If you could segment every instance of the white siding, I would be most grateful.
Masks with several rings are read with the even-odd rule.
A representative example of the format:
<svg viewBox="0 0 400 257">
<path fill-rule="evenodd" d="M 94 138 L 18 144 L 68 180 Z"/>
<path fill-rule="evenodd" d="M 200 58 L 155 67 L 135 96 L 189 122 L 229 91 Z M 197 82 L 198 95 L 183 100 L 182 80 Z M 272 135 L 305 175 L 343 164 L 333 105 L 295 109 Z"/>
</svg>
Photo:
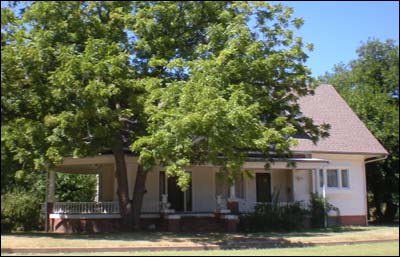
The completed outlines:
<svg viewBox="0 0 400 257">
<path fill-rule="evenodd" d="M 189 169 L 192 171 L 192 210 L 195 212 L 212 212 L 216 209 L 215 186 L 215 172 L 213 168 L 204 166 L 193 166 Z"/>
<path fill-rule="evenodd" d="M 333 168 L 344 169 L 349 169 L 349 182 L 350 188 L 346 189 L 339 189 L 327 188 L 327 201 L 340 209 L 340 215 L 344 216 L 349 215 L 366 215 L 367 211 L 366 202 L 365 166 L 363 156 L 359 155 L 353 155 L 313 154 L 313 157 L 329 159 L 330 163 L 323 166 L 327 169 Z"/>
<path fill-rule="evenodd" d="M 159 212 L 159 172 L 154 171 L 150 171 L 147 176 L 146 183 L 146 189 L 147 191 L 144 196 L 143 201 L 142 212 Z"/>
<path fill-rule="evenodd" d="M 306 204 L 308 204 L 308 203 L 310 199 L 310 195 L 312 192 L 312 171 L 310 170 L 294 170 L 293 172 L 294 190 L 295 194 L 294 195 L 294 201 L 300 201 Z"/>
</svg>

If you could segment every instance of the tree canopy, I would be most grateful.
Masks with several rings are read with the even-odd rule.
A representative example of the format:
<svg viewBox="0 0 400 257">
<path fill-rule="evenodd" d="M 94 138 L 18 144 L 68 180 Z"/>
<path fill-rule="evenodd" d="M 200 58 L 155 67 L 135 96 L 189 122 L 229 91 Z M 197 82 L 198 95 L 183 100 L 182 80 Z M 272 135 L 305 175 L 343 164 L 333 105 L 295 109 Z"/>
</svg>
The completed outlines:
<svg viewBox="0 0 400 257">
<path fill-rule="evenodd" d="M 1 67 L 2 89 L 2 157 L 39 170 L 59 162 L 66 156 L 90 156 L 110 148 L 115 156 L 118 184 L 118 194 L 124 222 L 129 222 L 128 213 L 140 209 L 147 172 L 159 161 L 166 167 L 168 176 L 178 175 L 181 188 L 187 187 L 186 166 L 191 163 L 214 163 L 233 176 L 242 166 L 247 150 L 261 151 L 267 157 L 290 154 L 290 147 L 297 142 L 293 138 L 296 133 L 306 133 L 315 141 L 326 134 L 327 126 L 316 126 L 311 119 L 301 115 L 297 101 L 301 96 L 313 93 L 314 82 L 305 63 L 307 56 L 305 48 L 312 50 L 312 45 L 295 36 L 293 31 L 303 24 L 302 18 L 292 18 L 293 8 L 262 2 L 209 2 L 205 1 L 173 2 L 86 1 L 70 2 L 54 1 L 46 2 L 35 1 L 24 5 L 21 15 L 15 15 L 12 8 L 2 8 L 2 63 Z M 134 210 L 129 201 L 124 155 L 125 147 L 130 145 L 134 153 L 139 156 L 139 166 L 133 199 Z"/>
</svg>

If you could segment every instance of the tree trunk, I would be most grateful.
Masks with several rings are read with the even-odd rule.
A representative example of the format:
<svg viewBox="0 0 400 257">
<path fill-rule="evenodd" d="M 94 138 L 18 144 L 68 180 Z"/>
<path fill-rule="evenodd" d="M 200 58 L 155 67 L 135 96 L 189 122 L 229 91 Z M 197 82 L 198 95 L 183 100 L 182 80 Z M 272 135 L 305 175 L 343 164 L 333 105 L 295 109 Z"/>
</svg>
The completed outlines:
<svg viewBox="0 0 400 257">
<path fill-rule="evenodd" d="M 146 192 L 145 184 L 147 177 L 147 171 L 144 171 L 141 165 L 138 165 L 137 173 L 136 177 L 134 190 L 133 197 L 133 229 L 136 230 L 140 230 L 140 215 L 143 201 L 143 197 Z"/>
<path fill-rule="evenodd" d="M 374 203 L 375 207 L 375 211 L 374 215 L 376 220 L 380 220 L 382 216 L 382 210 L 381 206 L 382 202 L 381 198 L 378 192 L 373 192 Z"/>
<path fill-rule="evenodd" d="M 125 158 L 123 150 L 123 143 L 121 135 L 117 133 L 114 138 L 114 143 L 112 149 L 114 155 L 116 172 L 117 182 L 118 186 L 117 193 L 119 201 L 121 218 L 122 225 L 122 229 L 128 230 L 132 228 L 132 205 L 129 199 L 129 193 L 127 173 Z"/>
<path fill-rule="evenodd" d="M 398 207 L 393 201 L 392 195 L 390 193 L 386 195 L 385 196 L 385 200 L 386 206 L 385 211 L 383 215 L 382 220 L 385 222 L 393 222 L 395 218 L 395 216 L 398 210 Z"/>
</svg>

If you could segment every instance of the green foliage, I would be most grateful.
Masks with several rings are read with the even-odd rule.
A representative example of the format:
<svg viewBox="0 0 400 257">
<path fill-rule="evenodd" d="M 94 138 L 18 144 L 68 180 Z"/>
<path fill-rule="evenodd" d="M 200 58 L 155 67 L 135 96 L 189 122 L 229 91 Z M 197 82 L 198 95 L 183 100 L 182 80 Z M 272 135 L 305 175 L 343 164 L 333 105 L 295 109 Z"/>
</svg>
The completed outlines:
<svg viewBox="0 0 400 257">
<path fill-rule="evenodd" d="M 215 22 L 202 28 L 205 37 L 189 49 L 195 51 L 183 59 L 180 55 L 163 59 L 152 57 L 149 62 L 154 67 L 166 66 L 183 72 L 177 72 L 167 80 L 160 80 L 158 85 L 152 84 L 144 106 L 148 119 L 147 135 L 139 139 L 131 145 L 131 149 L 143 156 L 153 155 L 152 161 L 157 158 L 166 168 L 168 175 L 182 177 L 181 186 L 185 187 L 188 181 L 184 176 L 186 167 L 189 163 L 211 163 L 217 165 L 233 179 L 240 170 L 246 156 L 245 151 L 250 149 L 262 152 L 268 157 L 273 153 L 277 155 L 289 154 L 289 148 L 297 142 L 292 137 L 297 133 L 304 132 L 316 141 L 320 137 L 326 136 L 326 126 L 317 127 L 305 117 L 301 117 L 297 101 L 299 97 L 313 92 L 313 81 L 310 76 L 310 71 L 304 65 L 307 56 L 302 49 L 303 43 L 300 37 L 292 40 L 293 32 L 288 28 L 290 21 L 299 27 L 303 24 L 301 19 L 291 18 L 291 10 L 280 5 L 275 6 L 268 3 L 238 3 L 226 4 L 221 2 L 219 8 Z M 251 14 L 256 14 L 258 34 L 254 33 L 248 25 Z M 164 15 L 166 11 L 155 5 L 145 10 L 150 14 L 154 8 Z M 206 3 L 202 8 L 209 8 Z M 168 42 L 173 39 L 164 40 Z"/>
<path fill-rule="evenodd" d="M 96 187 L 97 179 L 95 175 L 83 175 L 71 174 L 57 173 L 56 193 L 56 197 L 57 201 L 64 202 L 70 201 L 74 202 L 89 202 L 94 201 L 96 194 Z"/>
<path fill-rule="evenodd" d="M 328 217 L 328 214 L 332 211 L 340 212 L 339 211 L 339 209 L 328 202 L 328 201 L 317 194 L 312 193 L 310 198 L 309 209 L 310 214 L 311 218 L 311 227 L 314 228 L 320 228 L 324 227 L 325 221 Z"/>
<path fill-rule="evenodd" d="M 327 73 L 319 79 L 335 86 L 337 90 L 367 127 L 386 149 L 389 153 L 388 158 L 384 161 L 367 164 L 366 169 L 368 190 L 373 193 L 373 199 L 370 205 L 375 206 L 376 210 L 375 215 L 378 220 L 383 219 L 387 221 L 393 220 L 395 214 L 398 210 L 399 200 L 399 97 L 399 48 L 392 39 L 384 42 L 374 39 L 369 39 L 367 42 L 362 44 L 357 50 L 358 58 L 352 61 L 347 65 L 343 64 L 336 65 L 332 73 Z M 386 202 L 388 212 L 383 212 L 381 208 L 383 202 Z"/>
<path fill-rule="evenodd" d="M 177 175 L 179 185 L 185 189 L 189 180 L 185 169 L 189 163 L 209 163 L 217 165 L 232 178 L 239 172 L 249 149 L 262 152 L 268 158 L 278 155 L 290 155 L 290 147 L 297 143 L 293 138 L 298 133 L 309 135 L 314 141 L 327 135 L 327 125 L 316 126 L 311 119 L 302 116 L 297 101 L 301 96 L 312 94 L 315 84 L 305 63 L 308 57 L 304 48 L 311 50 L 313 45 L 304 44 L 302 38 L 296 37 L 292 27 L 300 28 L 304 21 L 300 18 L 292 17 L 293 10 L 282 5 L 260 2 L 188 1 L 184 2 L 82 1 L 38 1 L 24 4 L 24 11 L 17 17 L 9 6 L 2 9 L 1 99 L 2 109 L 2 155 L 12 167 L 11 172 L 18 170 L 15 166 L 23 166 L 22 170 L 39 171 L 62 161 L 63 156 L 90 156 L 104 150 L 122 146 L 121 142 L 131 146 L 131 150 L 139 156 L 139 162 L 144 171 L 149 171 L 159 161 L 164 165 L 169 176 Z M 249 20 L 255 16 L 255 28 L 249 28 Z"/>
<path fill-rule="evenodd" d="M 279 194 L 274 194 L 273 198 L 271 203 L 260 203 L 255 206 L 255 210 L 252 214 L 243 215 L 240 220 L 240 226 L 243 231 L 257 232 L 280 231 L 290 231 L 303 229 L 307 211 L 301 207 L 301 202 L 297 202 L 289 204 L 283 205 L 279 204 Z"/>
<path fill-rule="evenodd" d="M 1 232 L 10 231 L 23 231 L 36 230 L 40 228 L 43 220 L 42 220 L 40 215 L 41 211 L 41 201 L 36 195 L 31 193 L 14 191 L 5 194 L 1 196 Z"/>
</svg>

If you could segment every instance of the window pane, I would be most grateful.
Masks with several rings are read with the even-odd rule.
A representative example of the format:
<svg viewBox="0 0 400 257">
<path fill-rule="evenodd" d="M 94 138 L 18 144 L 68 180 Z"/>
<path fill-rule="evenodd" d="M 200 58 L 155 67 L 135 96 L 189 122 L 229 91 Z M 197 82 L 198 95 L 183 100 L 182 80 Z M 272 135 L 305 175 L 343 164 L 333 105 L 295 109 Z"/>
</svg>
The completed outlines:
<svg viewBox="0 0 400 257">
<path fill-rule="evenodd" d="M 341 171 L 342 187 L 347 188 L 349 187 L 348 172 L 348 170 L 341 170 Z"/>
<path fill-rule="evenodd" d="M 327 171 L 328 187 L 338 187 L 338 170 L 334 169 L 328 169 Z"/>
<path fill-rule="evenodd" d="M 323 187 L 324 183 L 324 173 L 322 169 L 319 170 L 320 187 Z"/>
<path fill-rule="evenodd" d="M 243 199 L 244 197 L 244 185 L 243 174 L 241 174 L 236 178 L 235 183 L 235 195 L 238 199 L 239 198 Z"/>
</svg>

